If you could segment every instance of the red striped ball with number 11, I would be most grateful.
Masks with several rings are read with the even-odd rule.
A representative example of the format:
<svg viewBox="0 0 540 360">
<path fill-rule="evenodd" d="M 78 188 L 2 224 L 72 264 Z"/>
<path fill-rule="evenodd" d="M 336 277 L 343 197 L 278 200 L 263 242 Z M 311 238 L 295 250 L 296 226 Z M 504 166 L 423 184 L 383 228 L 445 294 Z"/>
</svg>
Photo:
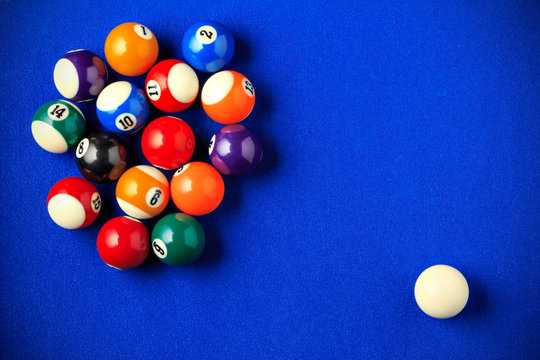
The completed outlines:
<svg viewBox="0 0 540 360">
<path fill-rule="evenodd" d="M 199 82 L 195 71 L 187 64 L 179 60 L 169 59 L 157 63 L 149 72 L 146 79 L 145 87 L 147 96 L 151 103 L 157 108 L 165 112 L 179 112 L 189 107 L 197 97 L 199 89 Z"/>
</svg>

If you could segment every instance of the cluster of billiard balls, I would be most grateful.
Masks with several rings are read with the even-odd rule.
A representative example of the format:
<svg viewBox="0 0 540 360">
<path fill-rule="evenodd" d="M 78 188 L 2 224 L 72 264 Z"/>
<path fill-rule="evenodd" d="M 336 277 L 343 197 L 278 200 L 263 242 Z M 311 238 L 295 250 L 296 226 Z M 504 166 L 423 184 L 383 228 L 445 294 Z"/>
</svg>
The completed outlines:
<svg viewBox="0 0 540 360">
<path fill-rule="evenodd" d="M 116 182 L 116 199 L 121 209 L 128 215 L 114 218 L 105 223 L 98 234 L 97 250 L 104 262 L 114 268 L 127 269 L 137 267 L 147 258 L 150 247 L 160 260 L 169 265 L 186 265 L 196 260 L 204 249 L 205 233 L 198 221 L 192 217 L 208 214 L 218 207 L 224 195 L 224 183 L 221 175 L 240 175 L 253 170 L 262 160 L 262 147 L 258 138 L 252 131 L 237 123 L 245 119 L 252 111 L 256 99 L 252 83 L 243 75 L 234 71 L 220 71 L 231 61 L 234 51 L 234 40 L 229 30 L 217 22 L 209 21 L 195 24 L 186 31 L 182 43 L 182 51 L 186 62 L 170 59 L 155 64 L 158 56 L 158 42 L 150 29 L 138 23 L 124 23 L 113 29 L 105 41 L 105 57 L 110 66 L 124 76 L 138 76 L 146 73 L 145 92 L 126 80 L 107 84 L 108 76 L 107 66 L 98 56 L 86 49 L 67 52 L 57 63 L 54 70 L 54 82 L 60 94 L 68 100 L 50 101 L 39 108 L 34 117 L 31 128 L 34 139 L 45 151 L 63 153 L 74 147 L 77 165 L 83 177 L 69 177 L 58 181 L 50 190 L 47 200 L 48 213 L 56 224 L 67 229 L 81 229 L 92 223 L 100 213 L 102 198 L 93 183 Z M 179 112 L 190 106 L 199 94 L 199 80 L 193 68 L 205 72 L 216 72 L 206 81 L 201 92 L 201 100 L 204 111 L 213 120 L 226 125 L 211 138 L 209 154 L 212 165 L 197 161 L 189 162 L 195 149 L 195 134 L 186 122 L 174 116 L 162 116 L 148 123 L 149 103 L 165 112 Z M 153 166 L 139 165 L 127 169 L 128 150 L 118 134 L 131 134 L 145 127 L 141 139 L 142 153 Z M 96 100 L 96 115 L 105 130 L 83 136 L 86 126 L 85 116 L 72 101 L 78 102 Z M 140 220 L 155 217 L 166 208 L 170 197 L 181 212 L 166 215 L 157 222 L 151 234 Z M 170 182 L 159 169 L 176 170 Z"/>
</svg>

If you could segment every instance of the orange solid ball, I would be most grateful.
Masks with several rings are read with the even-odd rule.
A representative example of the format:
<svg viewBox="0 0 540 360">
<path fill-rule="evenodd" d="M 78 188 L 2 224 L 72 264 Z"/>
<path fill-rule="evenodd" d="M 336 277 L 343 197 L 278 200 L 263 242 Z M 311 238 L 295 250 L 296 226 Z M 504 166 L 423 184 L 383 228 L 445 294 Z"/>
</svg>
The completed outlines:
<svg viewBox="0 0 540 360">
<path fill-rule="evenodd" d="M 237 123 L 245 119 L 251 112 L 254 106 L 255 100 L 255 91 L 253 86 L 249 80 L 243 75 L 234 71 L 221 71 L 211 76 L 204 85 L 201 94 L 201 100 L 203 108 L 207 115 L 215 121 L 224 124 L 230 124 Z"/>
<path fill-rule="evenodd" d="M 122 24 L 114 28 L 109 34 L 106 40 L 104 49 L 106 58 L 109 64 L 114 70 L 123 75 L 130 76 L 137 76 L 146 73 L 153 65 L 157 59 L 159 50 L 158 43 L 155 36 L 146 26 L 136 23 L 131 22 Z"/>
<path fill-rule="evenodd" d="M 216 169 L 207 163 L 201 162 L 191 162 L 181 167 L 174 175 L 171 181 L 170 186 L 171 196 L 173 201 L 180 211 L 192 215 L 205 215 L 216 209 L 222 201 L 224 194 L 224 183 L 222 177 Z"/>
</svg>

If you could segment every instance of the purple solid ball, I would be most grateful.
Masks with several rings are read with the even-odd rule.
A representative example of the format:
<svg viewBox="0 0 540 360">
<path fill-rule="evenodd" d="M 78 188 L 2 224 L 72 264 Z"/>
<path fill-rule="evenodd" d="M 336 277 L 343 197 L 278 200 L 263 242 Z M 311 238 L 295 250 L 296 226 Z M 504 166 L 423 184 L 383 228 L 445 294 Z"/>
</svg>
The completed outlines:
<svg viewBox="0 0 540 360">
<path fill-rule="evenodd" d="M 244 174 L 252 170 L 261 162 L 263 153 L 261 143 L 257 136 L 252 131 L 241 125 L 237 124 L 233 124 L 224 127 L 213 136 L 210 142 L 209 151 L 211 161 L 214 167 L 223 174 L 228 175 L 239 175 Z"/>
<path fill-rule="evenodd" d="M 105 63 L 95 54 L 86 50 L 81 49 L 71 51 L 62 56 L 56 64 L 54 70 L 54 83 L 61 95 L 70 100 L 77 101 L 86 101 L 95 99 L 106 85 L 108 78 L 108 72 Z"/>
</svg>

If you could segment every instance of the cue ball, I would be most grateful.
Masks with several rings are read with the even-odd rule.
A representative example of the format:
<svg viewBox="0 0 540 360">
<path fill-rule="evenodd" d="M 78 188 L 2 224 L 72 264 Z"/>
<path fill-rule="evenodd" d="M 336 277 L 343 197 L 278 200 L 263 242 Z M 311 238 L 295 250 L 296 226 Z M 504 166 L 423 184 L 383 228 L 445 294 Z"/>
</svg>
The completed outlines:
<svg viewBox="0 0 540 360">
<path fill-rule="evenodd" d="M 137 267 L 143 263 L 149 252 L 149 233 L 145 226 L 138 220 L 125 216 L 121 216 L 112 219 L 105 223 L 99 232 L 96 243 L 99 256 L 108 265 L 114 268 L 121 270 L 131 269 Z"/>
<path fill-rule="evenodd" d="M 184 165 L 176 171 L 171 180 L 171 196 L 174 203 L 180 211 L 192 215 L 205 215 L 216 209 L 222 201 L 224 194 L 224 182 L 219 172 L 209 164 L 202 162 L 192 162 Z"/>
<path fill-rule="evenodd" d="M 111 67 L 120 74 L 128 76 L 136 76 L 141 75 L 147 72 L 157 60 L 159 49 L 158 43 L 153 33 L 146 26 L 136 23 L 130 22 L 119 25 L 112 30 L 106 38 L 104 51 L 106 59 Z"/>
<path fill-rule="evenodd" d="M 176 169 L 188 162 L 193 154 L 195 147 L 195 139 L 193 131 L 187 123 L 178 118 L 170 116 L 165 116 L 156 119 L 149 123 L 143 133 L 141 140 L 141 145 L 143 153 L 147 160 L 153 165 L 160 168 L 168 170 Z"/>
<path fill-rule="evenodd" d="M 65 98 L 75 101 L 86 101 L 95 99 L 104 87 L 108 78 L 108 73 L 105 63 L 95 54 L 87 50 L 80 49 L 67 52 L 56 64 L 54 70 L 54 82 L 57 89 Z"/>
<path fill-rule="evenodd" d="M 233 124 L 224 127 L 215 134 L 210 141 L 209 150 L 210 159 L 214 167 L 223 174 L 228 175 L 240 175 L 248 172 L 256 168 L 261 161 L 263 153 L 261 143 L 257 136 L 250 130 L 239 124 Z"/>
<path fill-rule="evenodd" d="M 146 123 L 149 113 L 149 105 L 143 91 L 127 81 L 117 81 L 105 87 L 98 97 L 96 103 L 96 113 L 99 120 L 106 129 L 113 132 L 128 134 L 133 133 L 140 129 Z"/>
<path fill-rule="evenodd" d="M 127 150 L 125 145 L 121 139 L 114 134 L 109 132 L 96 132 L 82 139 L 77 146 L 75 152 L 77 160 L 77 165 L 81 173 L 86 179 L 95 183 L 105 183 L 117 180 L 126 169 L 127 165 Z"/>
<path fill-rule="evenodd" d="M 205 72 L 215 72 L 220 70 L 230 62 L 233 56 L 235 48 L 234 38 L 229 30 L 221 24 L 214 21 L 207 21 L 203 22 L 199 22 L 189 27 L 184 36 L 182 42 L 182 52 L 187 62 L 196 69 Z"/>
<path fill-rule="evenodd" d="M 428 268 L 421 273 L 416 282 L 414 292 L 415 298 L 418 305 L 423 312 L 432 317 L 442 319 L 450 318 L 460 313 L 467 303 L 469 295 L 469 288 L 465 277 L 456 269 L 447 265 L 435 265 Z"/>
<path fill-rule="evenodd" d="M 32 134 L 38 145 L 47 151 L 54 153 L 65 153 L 68 149 L 76 144 L 82 136 L 85 130 L 86 125 L 86 121 L 81 111 L 76 105 L 64 100 L 54 100 L 46 103 L 39 108 L 35 114 L 31 126 Z"/>
<path fill-rule="evenodd" d="M 221 71 L 211 76 L 204 85 L 201 94 L 201 100 L 203 108 L 207 115 L 216 122 L 224 124 L 230 124 L 239 122 L 245 119 L 251 112 L 254 106 L 255 100 L 255 91 L 253 86 L 249 80 L 243 75 L 234 71 Z"/>
<path fill-rule="evenodd" d="M 169 190 L 169 183 L 166 177 L 157 169 L 151 166 L 145 165 L 140 165 L 131 168 L 124 172 L 117 183 L 116 190 L 116 195 L 117 201 L 121 209 L 129 216 L 139 219 L 147 219 L 156 216 L 164 210 L 168 203 L 170 195 Z"/>
<path fill-rule="evenodd" d="M 195 71 L 187 64 L 178 60 L 169 59 L 157 63 L 149 72 L 147 76 L 145 85 L 147 97 L 154 106 L 160 110 L 167 112 L 179 112 L 189 107 L 195 100 L 198 94 L 199 88 L 199 82 Z"/>
<path fill-rule="evenodd" d="M 152 248 L 156 256 L 163 262 L 169 265 L 178 266 L 191 264 L 199 257 L 203 250 L 205 243 L 205 234 L 203 229 L 199 222 L 189 215 L 181 213 L 167 215 L 158 221 L 154 227 L 152 233 Z"/>
<path fill-rule="evenodd" d="M 101 200 L 99 192 L 94 185 L 87 180 L 79 177 L 68 177 L 57 182 L 51 189 L 48 195 L 47 204 L 49 215 L 56 224 L 66 229 L 78 229 L 83 228 L 91 224 L 97 217 L 101 208 Z"/>
</svg>

